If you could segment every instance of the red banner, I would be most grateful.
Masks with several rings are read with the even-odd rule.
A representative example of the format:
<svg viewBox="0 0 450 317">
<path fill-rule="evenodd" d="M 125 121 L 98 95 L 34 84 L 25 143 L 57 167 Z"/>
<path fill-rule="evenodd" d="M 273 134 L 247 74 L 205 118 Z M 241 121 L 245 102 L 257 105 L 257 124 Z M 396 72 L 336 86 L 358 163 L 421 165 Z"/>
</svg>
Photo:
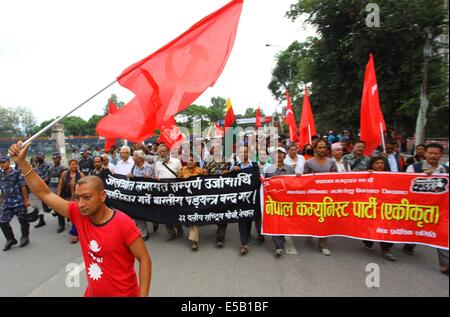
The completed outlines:
<svg viewBox="0 0 450 317">
<path fill-rule="evenodd" d="M 334 236 L 343 236 L 357 239 L 401 243 L 414 243 L 428 245 L 448 250 L 448 241 L 449 179 L 447 175 L 436 175 L 428 176 L 421 174 L 374 172 L 363 172 L 361 173 L 347 173 L 321 174 L 298 176 L 280 176 L 263 179 L 264 204 L 262 209 L 263 219 L 263 233 L 270 235 L 285 235 L 323 237 Z"/>
</svg>

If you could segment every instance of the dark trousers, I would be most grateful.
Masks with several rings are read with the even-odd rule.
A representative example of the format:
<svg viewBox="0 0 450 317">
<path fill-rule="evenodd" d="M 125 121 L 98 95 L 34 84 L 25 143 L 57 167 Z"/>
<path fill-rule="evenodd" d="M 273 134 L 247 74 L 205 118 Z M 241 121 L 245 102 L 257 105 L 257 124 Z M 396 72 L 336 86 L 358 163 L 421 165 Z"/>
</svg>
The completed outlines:
<svg viewBox="0 0 450 317">
<path fill-rule="evenodd" d="M 405 250 L 413 252 L 416 246 L 416 244 L 405 244 L 404 247 Z"/>
<path fill-rule="evenodd" d="M 216 237 L 216 241 L 219 242 L 225 242 L 225 239 L 226 231 L 228 223 L 224 223 L 222 224 L 218 224 L 217 226 Z"/>
<path fill-rule="evenodd" d="M 58 225 L 61 227 L 65 227 L 65 220 L 66 218 L 58 214 L 57 216 L 58 220 Z"/>
<path fill-rule="evenodd" d="M 239 226 L 240 240 L 242 245 L 247 245 L 249 242 L 251 235 L 251 230 L 253 221 L 241 221 L 240 223 L 239 221 Z M 255 225 L 257 232 L 258 236 L 261 236 L 261 221 L 255 221 Z"/>
<path fill-rule="evenodd" d="M 283 236 L 272 236 L 272 241 L 274 242 L 276 249 L 283 249 L 284 251 L 285 245 L 284 247 L 285 241 L 285 237 Z"/>
<path fill-rule="evenodd" d="M 383 253 L 391 252 L 390 251 L 394 244 L 393 243 L 381 242 L 380 241 L 380 245 Z M 370 248 L 372 248 L 374 244 L 374 242 L 372 241 L 363 241 L 364 245 L 365 245 Z"/>
<path fill-rule="evenodd" d="M 167 231 L 168 235 L 176 235 L 178 231 L 179 234 L 180 233 L 183 231 L 182 225 L 180 224 L 175 225 L 169 224 L 164 225 L 166 226 Z M 176 231 L 175 230 L 176 228 Z"/>
<path fill-rule="evenodd" d="M 42 202 L 42 206 L 43 210 L 45 213 L 49 213 L 51 211 L 51 207 L 50 209 L 44 202 Z"/>
<path fill-rule="evenodd" d="M 439 263 L 442 268 L 448 267 L 449 265 L 449 251 L 447 250 L 437 249 L 438 255 Z"/>
<path fill-rule="evenodd" d="M 240 240 L 242 245 L 247 245 L 249 242 L 251 233 L 252 221 L 242 221 L 240 222 L 239 223 L 239 228 Z"/>
<path fill-rule="evenodd" d="M 262 226 L 261 220 L 257 220 L 259 221 L 255 221 L 255 227 L 257 231 L 258 236 L 261 236 L 261 224 Z"/>
<path fill-rule="evenodd" d="M 15 239 L 15 238 L 12 228 L 9 223 L 0 223 L 0 227 L 5 237 L 6 241 L 16 240 Z M 20 218 L 19 220 L 21 231 L 22 237 L 29 237 L 29 228 L 30 226 L 28 222 L 24 219 Z"/>
</svg>

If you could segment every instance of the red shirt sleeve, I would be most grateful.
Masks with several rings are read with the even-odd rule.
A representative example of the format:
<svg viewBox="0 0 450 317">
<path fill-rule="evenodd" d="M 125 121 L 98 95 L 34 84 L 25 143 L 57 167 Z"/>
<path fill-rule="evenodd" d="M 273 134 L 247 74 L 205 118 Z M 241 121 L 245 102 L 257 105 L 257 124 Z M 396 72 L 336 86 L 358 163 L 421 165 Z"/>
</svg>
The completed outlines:
<svg viewBox="0 0 450 317">
<path fill-rule="evenodd" d="M 79 223 L 81 216 L 78 206 L 76 202 L 70 201 L 69 204 L 68 212 L 68 216 L 72 224 L 76 225 Z"/>
<path fill-rule="evenodd" d="M 123 218 L 122 222 L 123 226 L 122 227 L 123 239 L 127 247 L 131 247 L 130 246 L 135 240 L 141 236 L 141 234 L 134 221 L 129 217 L 125 214 L 122 213 L 122 218 Z"/>
</svg>

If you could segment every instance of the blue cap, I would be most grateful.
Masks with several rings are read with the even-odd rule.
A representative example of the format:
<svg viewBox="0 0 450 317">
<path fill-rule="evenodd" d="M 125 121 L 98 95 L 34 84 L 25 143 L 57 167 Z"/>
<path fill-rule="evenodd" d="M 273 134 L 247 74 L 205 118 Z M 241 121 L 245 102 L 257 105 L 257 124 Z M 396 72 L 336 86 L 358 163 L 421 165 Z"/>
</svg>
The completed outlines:
<svg viewBox="0 0 450 317">
<path fill-rule="evenodd" d="M 0 156 L 0 163 L 4 163 L 5 162 L 10 161 L 10 158 L 7 156 Z"/>
</svg>

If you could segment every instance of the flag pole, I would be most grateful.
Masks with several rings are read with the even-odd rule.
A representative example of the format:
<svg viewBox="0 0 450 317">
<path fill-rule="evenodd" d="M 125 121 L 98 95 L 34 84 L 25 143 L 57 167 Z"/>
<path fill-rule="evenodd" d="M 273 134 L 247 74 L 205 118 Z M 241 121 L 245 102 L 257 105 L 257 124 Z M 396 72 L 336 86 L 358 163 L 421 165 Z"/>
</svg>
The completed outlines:
<svg viewBox="0 0 450 317">
<path fill-rule="evenodd" d="M 380 122 L 380 129 L 382 141 L 383 151 L 384 153 L 386 148 L 385 144 L 385 140 L 383 128 L 382 122 Z"/>
<path fill-rule="evenodd" d="M 310 143 L 308 144 L 312 144 L 312 140 L 311 129 L 311 125 L 309 124 L 308 126 L 309 140 Z"/>
<path fill-rule="evenodd" d="M 109 84 L 105 87 L 89 98 L 82 103 L 65 114 L 64 115 L 57 118 L 45 127 L 28 139 L 22 144 L 22 148 L 23 147 L 30 143 L 45 132 L 51 128 L 56 124 L 71 114 L 75 111 L 83 106 L 101 93 L 116 83 L 115 79 L 113 82 Z"/>
</svg>

